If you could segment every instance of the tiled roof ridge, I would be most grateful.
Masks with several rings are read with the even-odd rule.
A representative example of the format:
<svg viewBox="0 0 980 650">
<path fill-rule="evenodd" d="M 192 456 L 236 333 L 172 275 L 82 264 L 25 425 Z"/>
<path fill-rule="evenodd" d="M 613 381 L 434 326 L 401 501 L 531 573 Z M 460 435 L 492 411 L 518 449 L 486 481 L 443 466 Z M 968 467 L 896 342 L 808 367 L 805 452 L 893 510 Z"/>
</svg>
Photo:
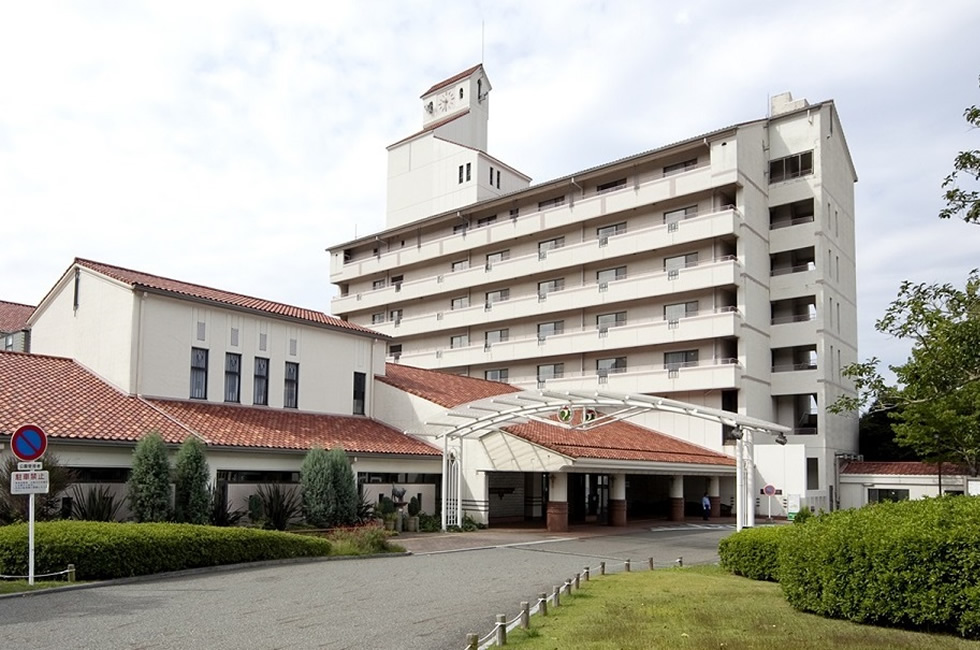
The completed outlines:
<svg viewBox="0 0 980 650">
<path fill-rule="evenodd" d="M 322 311 L 225 290 L 137 270 L 79 257 L 75 257 L 74 264 L 107 276 L 133 287 L 143 287 L 173 294 L 184 295 L 220 304 L 244 308 L 281 316 L 291 317 L 310 322 L 329 325 L 343 329 L 371 334 L 381 337 L 386 336 L 368 328 L 329 315 Z M 174 287 L 168 287 L 167 283 L 173 283 Z"/>
<path fill-rule="evenodd" d="M 136 398 L 176 426 L 198 439 L 206 445 L 212 444 L 205 436 L 157 406 L 150 400 L 137 394 Z"/>
<path fill-rule="evenodd" d="M 442 88 L 455 82 L 468 77 L 483 66 L 482 62 L 435 84 L 425 91 L 420 97 L 420 99 Z"/>
<path fill-rule="evenodd" d="M 22 307 L 33 309 L 37 306 L 17 302 L 4 300 L 0 299 L 0 304 L 4 304 L 13 306 Z"/>
</svg>

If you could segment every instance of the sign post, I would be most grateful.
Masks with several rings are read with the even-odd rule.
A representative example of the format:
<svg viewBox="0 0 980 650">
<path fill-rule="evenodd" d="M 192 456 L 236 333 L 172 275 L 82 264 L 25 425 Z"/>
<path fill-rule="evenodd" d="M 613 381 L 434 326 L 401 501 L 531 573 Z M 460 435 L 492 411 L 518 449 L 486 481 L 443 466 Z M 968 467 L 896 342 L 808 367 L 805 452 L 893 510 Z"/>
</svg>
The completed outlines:
<svg viewBox="0 0 980 650">
<path fill-rule="evenodd" d="M 29 494 L 29 568 L 28 579 L 29 585 L 34 585 L 35 551 L 34 535 L 35 531 L 35 493 L 47 494 L 49 490 L 49 477 L 47 471 L 39 470 L 42 466 L 38 461 L 47 449 L 47 436 L 40 427 L 33 425 L 26 425 L 19 428 L 11 437 L 11 451 L 20 462 L 17 469 L 34 471 L 20 471 L 11 473 L 11 494 Z"/>
<path fill-rule="evenodd" d="M 768 498 L 768 519 L 772 520 L 771 513 L 772 498 L 776 491 L 775 486 L 768 484 L 763 488 L 763 492 Z"/>
</svg>

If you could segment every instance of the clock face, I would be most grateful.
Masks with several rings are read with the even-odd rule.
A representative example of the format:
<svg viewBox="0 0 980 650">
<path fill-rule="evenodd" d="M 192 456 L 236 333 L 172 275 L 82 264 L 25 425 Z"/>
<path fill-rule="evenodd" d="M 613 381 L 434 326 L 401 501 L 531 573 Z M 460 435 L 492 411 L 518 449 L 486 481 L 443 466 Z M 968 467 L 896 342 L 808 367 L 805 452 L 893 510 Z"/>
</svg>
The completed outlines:
<svg viewBox="0 0 980 650">
<path fill-rule="evenodd" d="M 455 106 L 455 94 L 450 91 L 448 91 L 440 95 L 436 103 L 438 110 L 443 113 L 449 112 L 448 111 Z"/>
</svg>

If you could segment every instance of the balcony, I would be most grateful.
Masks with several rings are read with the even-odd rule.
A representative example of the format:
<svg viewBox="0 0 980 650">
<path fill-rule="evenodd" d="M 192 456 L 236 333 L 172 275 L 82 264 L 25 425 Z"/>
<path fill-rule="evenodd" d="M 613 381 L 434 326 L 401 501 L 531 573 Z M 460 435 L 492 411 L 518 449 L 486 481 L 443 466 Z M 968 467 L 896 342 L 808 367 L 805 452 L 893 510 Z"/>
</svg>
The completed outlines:
<svg viewBox="0 0 980 650">
<path fill-rule="evenodd" d="M 789 347 L 795 344 L 813 342 L 817 341 L 817 330 L 818 322 L 815 314 L 803 314 L 801 315 L 792 315 L 773 318 L 770 333 L 770 346 L 774 348 Z"/>
<path fill-rule="evenodd" d="M 507 340 L 489 344 L 476 342 L 472 345 L 460 348 L 446 349 L 442 347 L 412 348 L 410 343 L 404 344 L 408 351 L 400 352 L 403 363 L 422 367 L 441 368 L 509 363 L 546 356 L 580 354 L 584 352 L 610 350 L 625 350 L 663 344 L 737 336 L 742 319 L 738 310 L 726 307 L 673 321 L 658 319 L 635 320 L 622 325 L 600 329 L 593 326 L 565 330 L 561 333 L 544 336 L 511 337 Z"/>
<path fill-rule="evenodd" d="M 535 286 L 528 286 L 527 293 L 485 306 L 482 301 L 469 307 L 453 310 L 447 309 L 410 317 L 403 317 L 397 327 L 391 322 L 369 325 L 373 329 L 390 336 L 409 337 L 441 330 L 484 326 L 490 323 L 527 317 L 544 318 L 550 313 L 580 309 L 585 305 L 603 305 L 667 295 L 683 291 L 698 291 L 721 286 L 735 286 L 741 282 L 741 265 L 735 258 L 727 256 L 674 271 L 640 274 L 607 283 L 604 290 L 595 282 L 574 286 L 567 283 L 565 289 L 548 293 L 542 301 Z M 383 306 L 383 302 L 374 308 L 380 310 Z"/>
<path fill-rule="evenodd" d="M 713 359 L 702 361 L 695 365 L 669 370 L 661 364 L 642 366 L 630 366 L 623 370 L 615 372 L 611 371 L 602 375 L 596 370 L 581 372 L 565 372 L 562 377 L 539 382 L 536 376 L 531 375 L 511 377 L 509 383 L 523 389 L 544 388 L 554 390 L 599 389 L 627 393 L 665 393 L 682 391 L 724 389 L 738 387 L 742 372 L 741 367 L 735 359 Z"/>
<path fill-rule="evenodd" d="M 573 203 L 568 202 L 539 211 L 530 208 L 520 218 L 500 220 L 489 226 L 469 229 L 463 234 L 450 234 L 414 245 L 388 250 L 381 246 L 378 254 L 363 253 L 347 256 L 341 251 L 334 252 L 331 261 L 331 283 L 349 282 L 365 275 L 377 274 L 410 265 L 460 253 L 496 242 L 528 236 L 535 236 L 544 231 L 607 215 L 625 211 L 685 194 L 706 190 L 735 182 L 735 174 L 713 175 L 711 166 L 703 166 L 664 178 L 652 179 L 636 187 L 629 181 L 625 187 L 617 187 L 609 191 L 575 199 Z M 342 313 L 337 308 L 333 313 Z"/>
</svg>

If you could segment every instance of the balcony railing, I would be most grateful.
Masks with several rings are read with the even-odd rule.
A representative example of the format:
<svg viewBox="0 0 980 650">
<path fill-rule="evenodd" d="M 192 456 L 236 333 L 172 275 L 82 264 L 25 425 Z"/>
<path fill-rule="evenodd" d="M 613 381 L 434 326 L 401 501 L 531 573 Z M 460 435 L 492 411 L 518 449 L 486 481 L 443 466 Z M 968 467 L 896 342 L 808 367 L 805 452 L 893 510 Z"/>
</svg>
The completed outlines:
<svg viewBox="0 0 980 650">
<path fill-rule="evenodd" d="M 511 375 L 508 381 L 514 385 L 524 385 L 533 384 L 542 389 L 548 382 L 569 379 L 595 378 L 597 380 L 608 379 L 611 375 L 619 376 L 639 374 L 669 374 L 674 371 L 683 374 L 686 368 L 703 368 L 739 366 L 738 358 L 718 358 L 681 364 L 682 368 L 672 369 L 668 368 L 663 364 L 630 365 L 626 368 L 618 369 L 610 369 L 604 374 L 597 370 L 570 371 L 566 369 L 561 375 L 547 378 L 542 378 L 535 375 Z"/>
<path fill-rule="evenodd" d="M 809 262 L 807 263 L 784 267 L 779 267 L 771 269 L 771 276 L 777 276 L 795 273 L 805 272 L 815 270 L 815 262 Z"/>
<path fill-rule="evenodd" d="M 814 216 L 812 215 L 797 217 L 790 219 L 783 219 L 776 221 L 770 223 L 770 230 L 775 230 L 802 224 L 814 222 Z"/>
<path fill-rule="evenodd" d="M 804 363 L 781 364 L 773 365 L 771 369 L 773 373 L 786 372 L 800 371 L 813 370 L 817 369 L 817 362 L 802 362 Z"/>
<path fill-rule="evenodd" d="M 816 319 L 816 314 L 811 314 L 803 314 L 773 317 L 771 320 L 772 325 L 806 322 Z"/>
</svg>

